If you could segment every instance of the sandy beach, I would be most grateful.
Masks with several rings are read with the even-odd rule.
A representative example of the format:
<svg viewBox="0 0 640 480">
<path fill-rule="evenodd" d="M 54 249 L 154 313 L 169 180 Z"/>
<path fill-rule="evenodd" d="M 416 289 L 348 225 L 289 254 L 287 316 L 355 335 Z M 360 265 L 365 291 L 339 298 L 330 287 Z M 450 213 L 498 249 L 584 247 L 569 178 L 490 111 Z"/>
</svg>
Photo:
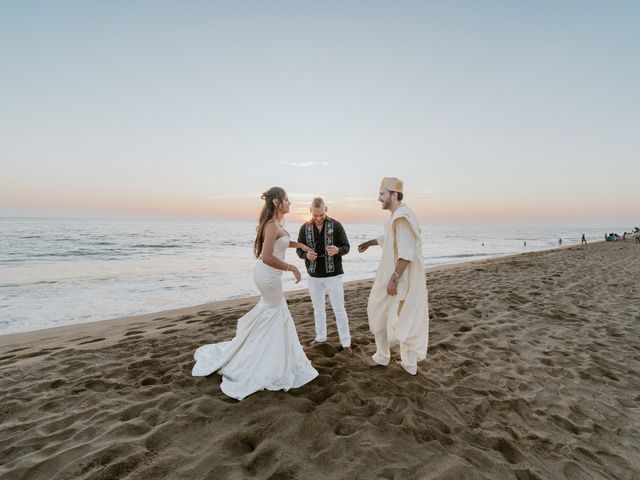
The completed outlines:
<svg viewBox="0 0 640 480">
<path fill-rule="evenodd" d="M 428 270 L 430 337 L 428 356 L 413 378 L 397 366 L 370 369 L 362 362 L 374 349 L 365 311 L 371 281 L 353 282 L 344 287 L 355 355 L 349 359 L 339 351 L 335 323 L 329 321 L 329 344 L 304 349 L 321 376 L 302 388 L 288 392 L 259 392 L 238 403 L 220 393 L 220 377 L 191 378 L 194 350 L 201 345 L 233 338 L 237 319 L 257 302 L 255 297 L 147 315 L 0 337 L 0 479 L 324 479 L 629 479 L 640 479 L 640 246 L 630 241 L 558 249 Z M 314 336 L 312 308 L 305 291 L 288 295 L 288 303 L 303 345 Z"/>
</svg>

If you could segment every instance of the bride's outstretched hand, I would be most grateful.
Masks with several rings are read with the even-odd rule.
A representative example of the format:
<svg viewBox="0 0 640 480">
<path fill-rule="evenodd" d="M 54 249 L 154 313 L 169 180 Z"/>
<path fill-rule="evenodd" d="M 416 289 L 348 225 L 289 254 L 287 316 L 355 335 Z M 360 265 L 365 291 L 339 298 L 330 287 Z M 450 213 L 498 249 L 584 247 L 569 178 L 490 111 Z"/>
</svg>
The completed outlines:
<svg viewBox="0 0 640 480">
<path fill-rule="evenodd" d="M 369 242 L 367 241 L 358 245 L 357 250 L 358 248 L 358 252 L 362 253 L 367 250 L 369 246 Z"/>
<path fill-rule="evenodd" d="M 301 276 L 300 272 L 296 266 L 291 265 L 289 269 L 293 274 L 296 280 L 295 282 L 296 284 L 300 282 L 301 280 Z"/>
</svg>

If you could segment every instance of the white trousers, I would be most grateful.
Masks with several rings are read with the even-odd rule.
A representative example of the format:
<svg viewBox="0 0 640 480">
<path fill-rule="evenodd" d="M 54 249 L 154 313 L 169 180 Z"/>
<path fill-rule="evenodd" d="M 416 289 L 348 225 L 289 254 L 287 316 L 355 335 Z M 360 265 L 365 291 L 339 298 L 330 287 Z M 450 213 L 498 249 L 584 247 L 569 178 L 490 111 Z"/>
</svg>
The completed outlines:
<svg viewBox="0 0 640 480">
<path fill-rule="evenodd" d="M 350 347 L 351 341 L 348 319 L 344 303 L 344 296 L 342 275 L 324 278 L 314 277 L 308 277 L 309 292 L 314 310 L 314 316 L 317 342 L 324 342 L 327 338 L 326 314 L 325 303 L 325 294 L 328 293 L 330 303 L 335 315 L 340 342 L 343 347 Z"/>
</svg>

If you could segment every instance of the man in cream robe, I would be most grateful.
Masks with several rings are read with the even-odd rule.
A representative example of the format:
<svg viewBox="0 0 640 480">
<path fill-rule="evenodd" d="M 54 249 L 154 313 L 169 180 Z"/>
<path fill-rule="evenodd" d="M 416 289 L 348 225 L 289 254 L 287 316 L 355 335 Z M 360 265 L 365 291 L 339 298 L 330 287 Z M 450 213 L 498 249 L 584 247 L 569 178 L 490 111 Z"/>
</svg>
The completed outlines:
<svg viewBox="0 0 640 480">
<path fill-rule="evenodd" d="M 370 366 L 388 365 L 390 361 L 390 347 L 396 344 L 400 346 L 400 365 L 410 374 L 417 375 L 417 363 L 426 358 L 428 339 L 428 314 L 426 281 L 420 228 L 417 218 L 411 209 L 402 203 L 403 195 L 403 183 L 395 177 L 383 178 L 378 199 L 382 204 L 382 208 L 390 210 L 391 216 L 385 226 L 384 236 L 359 244 L 358 249 L 362 253 L 370 246 L 379 244 L 382 248 L 382 258 L 370 294 L 367 310 L 370 328 L 374 335 L 377 349 L 374 355 L 367 362 Z"/>
</svg>

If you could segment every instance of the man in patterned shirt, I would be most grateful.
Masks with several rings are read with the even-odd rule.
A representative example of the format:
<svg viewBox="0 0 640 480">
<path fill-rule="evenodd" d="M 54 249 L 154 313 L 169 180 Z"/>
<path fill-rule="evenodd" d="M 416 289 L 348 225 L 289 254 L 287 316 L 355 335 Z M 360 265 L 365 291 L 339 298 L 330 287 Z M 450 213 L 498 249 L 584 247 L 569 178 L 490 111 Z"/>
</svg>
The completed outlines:
<svg viewBox="0 0 640 480">
<path fill-rule="evenodd" d="M 323 199 L 319 197 L 313 199 L 310 208 L 312 218 L 300 227 L 298 242 L 310 247 L 315 251 L 306 253 L 302 249 L 297 249 L 298 256 L 304 260 L 309 276 L 309 293 L 313 304 L 316 336 L 310 345 L 314 346 L 324 343 L 327 339 L 325 297 L 327 293 L 336 318 L 339 337 L 344 353 L 348 356 L 352 356 L 351 341 L 348 318 L 344 304 L 342 256 L 349 252 L 350 246 L 343 226 L 336 220 L 327 216 L 327 207 Z"/>
</svg>

